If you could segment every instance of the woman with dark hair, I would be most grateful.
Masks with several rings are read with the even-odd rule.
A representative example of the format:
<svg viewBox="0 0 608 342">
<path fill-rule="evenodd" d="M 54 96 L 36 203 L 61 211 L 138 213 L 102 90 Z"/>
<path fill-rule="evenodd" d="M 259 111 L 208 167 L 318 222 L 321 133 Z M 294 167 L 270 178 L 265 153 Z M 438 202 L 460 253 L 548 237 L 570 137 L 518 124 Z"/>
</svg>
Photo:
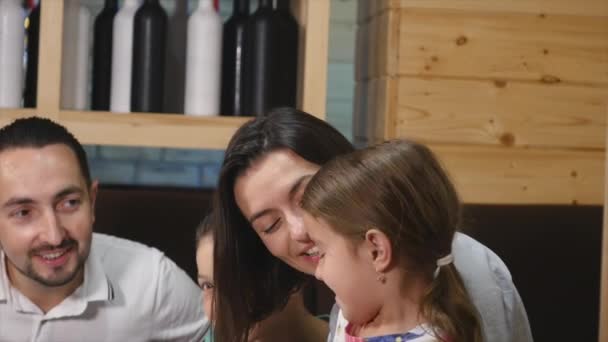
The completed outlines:
<svg viewBox="0 0 608 342">
<path fill-rule="evenodd" d="M 222 342 L 245 342 L 251 327 L 271 314 L 282 309 L 292 297 L 300 295 L 299 290 L 316 269 L 315 247 L 303 226 L 300 200 L 308 180 L 319 170 L 320 166 L 337 156 L 355 150 L 348 140 L 329 124 L 309 114 L 291 108 L 280 108 L 246 123 L 233 136 L 226 151 L 220 175 L 215 206 L 219 228 L 215 233 L 214 258 L 215 302 L 215 337 Z M 452 247 L 455 263 L 473 303 L 480 314 L 484 341 L 532 341 L 525 310 L 506 266 L 492 251 L 466 235 L 457 232 Z M 333 341 L 333 334 L 336 329 L 345 329 L 338 307 L 333 307 L 329 341 Z M 320 320 L 309 328 L 315 332 L 327 332 Z"/>
</svg>

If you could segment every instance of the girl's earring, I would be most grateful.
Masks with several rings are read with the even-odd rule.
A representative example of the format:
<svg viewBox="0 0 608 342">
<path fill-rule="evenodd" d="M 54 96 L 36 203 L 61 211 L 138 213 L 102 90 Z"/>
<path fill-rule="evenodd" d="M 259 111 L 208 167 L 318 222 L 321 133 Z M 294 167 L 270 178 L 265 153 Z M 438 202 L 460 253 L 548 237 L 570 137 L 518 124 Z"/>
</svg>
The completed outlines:
<svg viewBox="0 0 608 342">
<path fill-rule="evenodd" d="M 383 284 L 386 283 L 386 277 L 383 273 L 379 273 L 377 277 L 377 280 L 381 283 Z"/>
</svg>

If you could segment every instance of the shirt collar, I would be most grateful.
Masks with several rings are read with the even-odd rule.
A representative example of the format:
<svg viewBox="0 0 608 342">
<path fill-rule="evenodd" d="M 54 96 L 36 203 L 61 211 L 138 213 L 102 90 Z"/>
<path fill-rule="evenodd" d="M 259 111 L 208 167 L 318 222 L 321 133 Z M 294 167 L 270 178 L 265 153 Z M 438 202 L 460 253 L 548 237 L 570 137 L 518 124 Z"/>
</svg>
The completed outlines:
<svg viewBox="0 0 608 342">
<path fill-rule="evenodd" d="M 82 287 L 86 301 L 90 302 L 97 301 L 112 301 L 114 298 L 114 293 L 111 281 L 104 271 L 102 263 L 94 244 L 92 244 L 91 250 L 87 259 L 85 266 L 84 282 Z"/>
<path fill-rule="evenodd" d="M 8 294 L 10 286 L 8 281 L 8 277 L 5 262 L 5 257 L 4 253 L 0 248 L 0 301 L 6 301 L 8 298 Z"/>
</svg>

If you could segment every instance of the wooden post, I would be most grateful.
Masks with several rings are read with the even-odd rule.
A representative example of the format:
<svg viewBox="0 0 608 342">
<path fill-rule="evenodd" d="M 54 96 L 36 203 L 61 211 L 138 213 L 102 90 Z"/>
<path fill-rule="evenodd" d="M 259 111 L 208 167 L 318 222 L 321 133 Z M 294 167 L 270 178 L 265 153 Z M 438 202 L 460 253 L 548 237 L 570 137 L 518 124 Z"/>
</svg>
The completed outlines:
<svg viewBox="0 0 608 342">
<path fill-rule="evenodd" d="M 298 107 L 322 119 L 326 117 L 327 86 L 328 52 L 329 36 L 330 4 L 330 0 L 299 0 L 294 3 L 293 9 L 299 23 L 300 35 L 298 82 L 299 87 L 298 94 Z"/>
<path fill-rule="evenodd" d="M 602 240 L 603 240 L 602 252 L 601 281 L 600 306 L 599 325 L 599 342 L 608 341 L 608 127 L 607 125 L 606 142 L 606 156 L 604 184 L 604 204 Z M 607 108 L 607 118 L 608 116 L 608 106 Z"/>
<path fill-rule="evenodd" d="M 44 116 L 54 119 L 57 119 L 60 109 L 61 83 L 61 74 L 63 23 L 63 15 L 64 1 L 52 0 L 54 1 L 43 1 L 41 6 L 39 42 L 38 71 L 37 96 L 37 115 Z"/>
</svg>

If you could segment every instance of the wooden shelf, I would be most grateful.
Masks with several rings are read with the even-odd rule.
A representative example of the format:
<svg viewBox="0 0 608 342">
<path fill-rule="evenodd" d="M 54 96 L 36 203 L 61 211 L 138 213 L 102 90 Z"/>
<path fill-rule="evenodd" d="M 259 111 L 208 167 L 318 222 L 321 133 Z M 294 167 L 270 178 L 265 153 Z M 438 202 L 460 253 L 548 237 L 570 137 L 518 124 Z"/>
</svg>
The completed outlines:
<svg viewBox="0 0 608 342">
<path fill-rule="evenodd" d="M 224 149 L 237 128 L 251 118 L 247 117 L 192 117 L 176 114 L 131 113 L 125 114 L 95 111 L 80 111 L 62 110 L 60 104 L 62 52 L 62 47 L 63 0 L 44 1 L 41 12 L 40 46 L 37 102 L 38 106 L 34 109 L 0 109 L 0 126 L 4 126 L 15 119 L 36 115 L 50 118 L 67 127 L 84 144 L 206 149 Z M 300 33 L 298 85 L 298 107 L 323 119 L 325 118 L 326 100 L 330 3 L 326 0 L 297 0 L 292 3 L 293 10 L 300 26 Z"/>
<path fill-rule="evenodd" d="M 219 149 L 225 148 L 233 134 L 242 124 L 251 119 L 250 117 L 195 117 L 178 114 L 127 113 L 62 111 L 59 114 L 59 120 L 84 144 L 135 146 L 184 148 Z"/>
<path fill-rule="evenodd" d="M 16 119 L 21 118 L 37 115 L 38 111 L 32 108 L 0 108 L 0 126 L 3 126 L 11 122 Z"/>
</svg>

